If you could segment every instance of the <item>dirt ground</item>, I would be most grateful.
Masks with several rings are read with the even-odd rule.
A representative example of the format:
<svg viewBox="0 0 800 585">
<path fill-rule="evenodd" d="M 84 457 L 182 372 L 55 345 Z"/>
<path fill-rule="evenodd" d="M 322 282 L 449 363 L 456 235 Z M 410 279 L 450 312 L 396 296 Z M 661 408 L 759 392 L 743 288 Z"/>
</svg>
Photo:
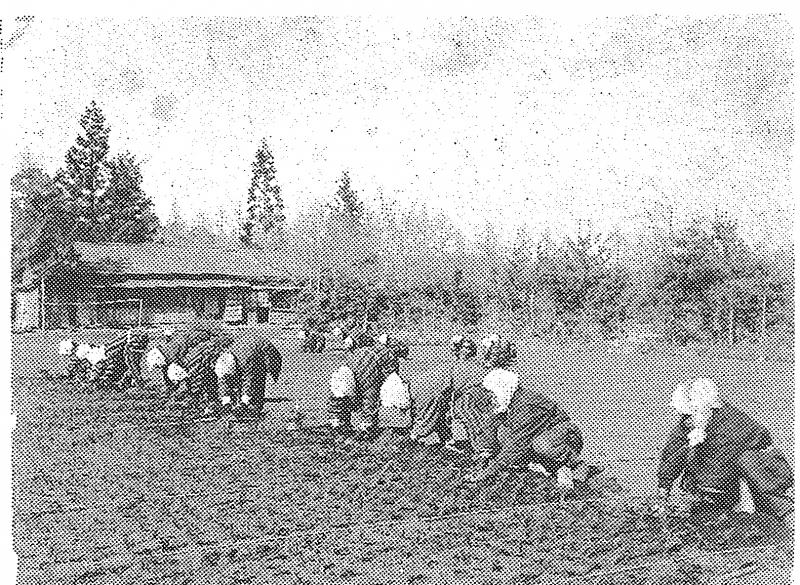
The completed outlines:
<svg viewBox="0 0 800 585">
<path fill-rule="evenodd" d="M 311 422 L 323 418 L 328 376 L 342 357 L 335 354 L 309 355 L 298 353 L 295 342 L 281 341 L 285 375 L 271 394 L 291 401 L 273 403 L 274 410 L 258 422 L 189 422 L 179 407 L 168 407 L 160 388 L 152 384 L 144 394 L 99 396 L 83 393 L 65 382 L 41 378 L 39 370 L 58 371 L 56 340 L 13 339 L 13 407 L 18 420 L 13 436 L 14 539 L 21 583 L 532 583 L 565 582 L 604 583 L 787 582 L 792 559 L 770 518 L 732 519 L 719 526 L 697 526 L 676 518 L 663 524 L 649 513 L 646 499 L 653 491 L 655 462 L 640 459 L 656 455 L 674 418 L 665 404 L 676 382 L 700 374 L 716 378 L 727 398 L 759 418 L 789 455 L 793 442 L 793 368 L 787 363 L 753 363 L 656 353 L 615 354 L 596 348 L 569 349 L 529 343 L 520 348 L 522 383 L 535 384 L 561 402 L 585 432 L 587 461 L 605 463 L 608 469 L 571 500 L 560 502 L 550 481 L 529 473 L 512 473 L 490 486 L 472 487 L 461 482 L 468 463 L 434 448 L 410 448 L 394 440 L 368 445 L 341 442 L 314 428 L 293 434 L 283 430 L 291 402 L 297 400 Z M 441 348 L 414 347 L 404 371 L 415 393 L 422 393 L 445 354 Z"/>
</svg>

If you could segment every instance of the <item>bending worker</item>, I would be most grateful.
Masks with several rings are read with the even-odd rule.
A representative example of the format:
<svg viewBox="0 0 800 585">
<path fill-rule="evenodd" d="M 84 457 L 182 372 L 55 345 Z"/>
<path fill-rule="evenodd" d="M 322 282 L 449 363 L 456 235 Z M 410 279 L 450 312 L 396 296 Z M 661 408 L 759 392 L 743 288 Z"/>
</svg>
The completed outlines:
<svg viewBox="0 0 800 585">
<path fill-rule="evenodd" d="M 508 427 L 508 437 L 495 457 L 491 458 L 483 469 L 467 477 L 468 481 L 480 481 L 491 480 L 503 470 L 512 467 L 526 466 L 542 470 L 547 474 L 555 474 L 559 488 L 567 491 L 572 490 L 576 481 L 582 482 L 587 479 L 589 469 L 579 458 L 583 445 L 582 434 L 566 413 L 552 400 L 529 387 L 520 385 L 518 375 L 508 369 L 516 359 L 516 350 L 509 342 L 500 340 L 496 337 L 487 341 L 486 362 L 490 369 L 483 380 L 482 386 L 491 392 L 494 420 L 490 432 L 495 432 L 501 423 Z"/>
<path fill-rule="evenodd" d="M 793 483 L 791 466 L 774 446 L 768 431 L 748 415 L 721 399 L 716 384 L 708 378 L 696 379 L 690 386 L 679 385 L 673 394 L 672 405 L 679 414 L 680 419 L 672 431 L 663 450 L 658 472 L 658 480 L 661 512 L 666 510 L 671 492 L 677 482 L 684 491 L 693 496 L 692 513 L 712 516 L 736 509 L 752 512 L 756 509 L 766 510 L 782 518 L 792 526 L 793 502 L 788 492 Z"/>
<path fill-rule="evenodd" d="M 329 405 L 331 426 L 343 433 L 352 432 L 352 416 L 355 412 L 360 420 L 356 426 L 358 431 L 374 435 L 378 428 L 378 416 L 381 403 L 381 388 L 391 374 L 399 374 L 399 358 L 408 359 L 408 347 L 395 342 L 384 335 L 375 344 L 369 344 L 369 338 L 352 338 L 351 352 L 346 356 L 346 364 L 334 372 L 331 381 L 331 396 Z"/>
<path fill-rule="evenodd" d="M 229 344 L 222 351 L 216 361 L 214 368 L 217 378 L 221 403 L 223 407 L 233 407 L 259 414 L 264 406 L 267 383 L 273 384 L 277 383 L 282 368 L 282 357 L 278 350 L 263 331 L 251 330 L 237 333 Z"/>
</svg>

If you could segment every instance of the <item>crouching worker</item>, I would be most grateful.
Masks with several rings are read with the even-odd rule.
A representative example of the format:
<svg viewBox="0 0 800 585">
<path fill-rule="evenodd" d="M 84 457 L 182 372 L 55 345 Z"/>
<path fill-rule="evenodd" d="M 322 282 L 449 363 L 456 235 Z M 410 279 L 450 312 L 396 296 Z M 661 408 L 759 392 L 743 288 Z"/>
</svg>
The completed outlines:
<svg viewBox="0 0 800 585">
<path fill-rule="evenodd" d="M 716 384 L 711 379 L 697 379 L 689 386 L 680 385 L 672 395 L 672 405 L 679 414 L 680 419 L 672 431 L 663 450 L 658 471 L 659 509 L 663 514 L 667 510 L 671 493 L 676 484 L 692 498 L 690 513 L 706 517 L 714 517 L 730 511 L 752 512 L 759 509 L 769 512 L 783 519 L 791 528 L 794 504 L 788 493 L 793 483 L 792 470 L 785 458 L 773 445 L 769 432 L 761 425 L 746 414 L 720 398 Z"/>
<path fill-rule="evenodd" d="M 487 366 L 491 368 L 483 379 L 482 384 L 492 395 L 493 422 L 489 432 L 496 432 L 499 425 L 504 424 L 508 429 L 508 437 L 495 457 L 489 459 L 483 469 L 467 477 L 468 481 L 488 481 L 494 478 L 504 469 L 523 466 L 539 469 L 550 475 L 555 474 L 558 486 L 565 491 L 571 491 L 576 481 L 581 482 L 586 481 L 589 470 L 579 457 L 583 447 L 583 439 L 580 430 L 554 401 L 530 388 L 520 385 L 518 375 L 508 369 L 516 359 L 516 349 L 508 342 L 495 339 L 490 341 L 486 354 Z"/>
<path fill-rule="evenodd" d="M 92 366 L 90 373 L 90 382 L 95 388 L 106 392 L 115 389 L 123 391 L 130 387 L 131 381 L 138 388 L 142 388 L 141 371 L 140 366 L 147 340 L 147 334 L 140 330 L 131 330 L 124 335 L 115 339 L 106 346 L 99 346 L 90 352 L 91 359 L 87 357 Z"/>
<path fill-rule="evenodd" d="M 415 419 L 411 434 L 412 439 L 428 444 L 436 444 L 446 440 L 450 446 L 465 442 L 468 438 L 465 426 L 453 415 L 456 395 L 454 391 L 454 373 L 463 369 L 459 365 L 467 364 L 467 370 L 471 362 L 476 363 L 477 347 L 474 341 L 457 334 L 451 339 L 450 350 L 455 360 L 445 365 L 426 379 L 426 383 L 415 404 Z M 477 375 L 472 377 L 479 385 L 483 377 L 483 368 L 477 367 Z M 460 383 L 458 394 L 460 398 L 464 393 L 464 389 Z M 458 378 L 463 381 L 463 375 Z"/>
<path fill-rule="evenodd" d="M 79 381 L 83 379 L 85 374 L 85 352 L 80 358 L 78 355 L 78 349 L 82 347 L 89 348 L 87 344 L 76 345 L 71 338 L 60 341 L 58 348 L 58 353 L 62 361 L 62 368 L 57 378 L 67 379 L 73 381 Z"/>
<path fill-rule="evenodd" d="M 91 346 L 84 356 L 87 363 L 86 378 L 86 387 L 88 392 L 93 392 L 97 390 L 103 391 L 108 390 L 107 383 L 110 376 L 108 372 L 109 368 L 105 346 Z"/>
<path fill-rule="evenodd" d="M 197 344 L 189 350 L 185 357 L 186 369 L 185 367 L 186 376 L 178 390 L 178 395 L 187 395 L 196 401 L 197 406 L 202 409 L 204 416 L 210 416 L 220 411 L 222 407 L 217 377 L 215 370 L 215 365 L 223 349 L 231 342 L 227 333 L 223 333 L 220 337 L 213 337 Z"/>
<path fill-rule="evenodd" d="M 265 401 L 267 383 L 273 384 L 277 383 L 282 367 L 282 357 L 274 345 L 262 332 L 250 331 L 238 335 L 221 352 L 213 367 L 217 377 L 221 405 L 226 408 L 231 407 L 240 411 L 254 414 L 262 411 Z"/>
</svg>

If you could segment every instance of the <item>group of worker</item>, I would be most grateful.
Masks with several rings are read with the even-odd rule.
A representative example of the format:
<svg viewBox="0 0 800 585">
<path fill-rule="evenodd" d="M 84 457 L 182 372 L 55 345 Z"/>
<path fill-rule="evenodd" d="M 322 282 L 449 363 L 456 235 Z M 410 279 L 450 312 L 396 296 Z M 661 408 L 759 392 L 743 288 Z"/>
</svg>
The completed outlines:
<svg viewBox="0 0 800 585">
<path fill-rule="evenodd" d="M 58 353 L 66 360 L 66 375 L 90 390 L 107 391 L 113 388 L 124 390 L 132 386 L 142 389 L 141 362 L 149 341 L 148 333 L 141 329 L 131 329 L 123 335 L 116 338 L 106 345 L 95 345 L 87 343 L 76 343 L 70 338 L 59 343 Z"/>
<path fill-rule="evenodd" d="M 189 400 L 203 406 L 204 415 L 214 416 L 228 412 L 257 415 L 264 407 L 267 385 L 276 383 L 280 375 L 282 364 L 281 355 L 269 338 L 257 330 L 245 330 L 232 334 L 217 327 L 202 325 L 177 332 L 168 329 L 163 332 L 162 338 L 147 351 L 147 335 L 134 329 L 107 346 L 76 345 L 71 339 L 60 342 L 59 353 L 67 359 L 66 374 L 92 391 L 112 389 L 125 390 L 131 384 L 141 389 L 143 385 L 142 361 L 151 370 L 159 373 L 168 397 L 175 402 Z"/>
<path fill-rule="evenodd" d="M 581 459 L 584 438 L 579 428 L 556 402 L 539 392 L 531 381 L 522 382 L 513 368 L 517 355 L 514 344 L 493 334 L 479 343 L 458 334 L 450 342 L 452 360 L 429 375 L 413 401 L 408 385 L 399 376 L 399 359 L 408 358 L 408 348 L 385 335 L 372 342 L 352 343 L 344 364 L 331 376 L 330 425 L 344 433 L 358 432 L 371 437 L 383 431 L 406 432 L 410 441 L 473 454 L 475 469 L 464 478 L 470 482 L 491 481 L 504 471 L 524 468 L 554 478 L 558 487 L 567 492 L 602 470 L 586 463 Z M 658 510 L 664 514 L 671 506 L 671 495 L 678 491 L 691 496 L 691 512 L 702 515 L 739 511 L 768 510 L 793 527 L 793 471 L 783 455 L 773 444 L 768 431 L 749 416 L 722 399 L 714 380 L 700 378 L 678 386 L 670 402 L 680 417 L 661 454 L 658 475 L 659 497 Z"/>
<path fill-rule="evenodd" d="M 414 399 L 408 382 L 400 374 L 400 362 L 409 358 L 409 346 L 390 336 L 352 332 L 345 337 L 343 362 L 331 374 L 328 405 L 329 427 L 336 433 L 371 440 L 387 432 L 413 445 L 435 445 L 464 454 L 471 453 L 476 467 L 464 478 L 470 482 L 489 482 L 504 470 L 525 469 L 554 477 L 559 488 L 568 492 L 600 470 L 581 460 L 584 439 L 580 429 L 557 403 L 537 390 L 534 381 L 522 380 L 514 370 L 517 354 L 514 344 L 493 334 L 480 343 L 458 334 L 450 342 L 451 359 L 426 377 Z M 716 383 L 705 377 L 677 386 L 670 402 L 680 417 L 663 450 L 658 471 L 659 511 L 666 511 L 676 487 L 694 497 L 693 509 L 698 512 L 767 509 L 791 522 L 793 510 L 793 471 L 762 425 L 721 398 Z M 63 341 L 58 352 L 67 357 L 69 374 L 93 385 L 142 386 L 141 360 L 152 370 L 160 370 L 167 393 L 174 398 L 190 397 L 205 405 L 204 413 L 211 416 L 231 412 L 258 414 L 265 406 L 267 387 L 279 380 L 283 358 L 273 342 L 259 329 L 241 330 L 235 333 L 198 327 L 179 332 L 165 331 L 162 339 L 147 351 L 148 335 L 135 329 L 103 348 Z"/>
</svg>

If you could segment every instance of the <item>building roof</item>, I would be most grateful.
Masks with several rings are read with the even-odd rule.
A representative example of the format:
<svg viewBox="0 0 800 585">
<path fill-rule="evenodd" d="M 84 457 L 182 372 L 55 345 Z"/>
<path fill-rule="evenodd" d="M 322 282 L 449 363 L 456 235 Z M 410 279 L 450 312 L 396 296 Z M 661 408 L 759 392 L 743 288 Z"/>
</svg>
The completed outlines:
<svg viewBox="0 0 800 585">
<path fill-rule="evenodd" d="M 305 278 L 302 267 L 281 253 L 247 248 L 224 248 L 179 246 L 156 243 L 129 244 L 123 243 L 97 243 L 75 242 L 75 249 L 81 260 L 86 263 L 93 272 L 129 278 L 152 278 L 171 279 L 184 277 L 201 277 L 211 279 L 223 279 L 242 280 L 252 283 L 298 283 Z"/>
<path fill-rule="evenodd" d="M 189 279 L 177 277 L 169 279 L 130 279 L 112 284 L 111 288 L 130 289 L 153 288 L 246 288 L 251 288 L 251 284 L 247 281 L 239 280 L 197 279 Z M 101 287 L 105 287 L 109 285 L 101 285 Z"/>
</svg>

